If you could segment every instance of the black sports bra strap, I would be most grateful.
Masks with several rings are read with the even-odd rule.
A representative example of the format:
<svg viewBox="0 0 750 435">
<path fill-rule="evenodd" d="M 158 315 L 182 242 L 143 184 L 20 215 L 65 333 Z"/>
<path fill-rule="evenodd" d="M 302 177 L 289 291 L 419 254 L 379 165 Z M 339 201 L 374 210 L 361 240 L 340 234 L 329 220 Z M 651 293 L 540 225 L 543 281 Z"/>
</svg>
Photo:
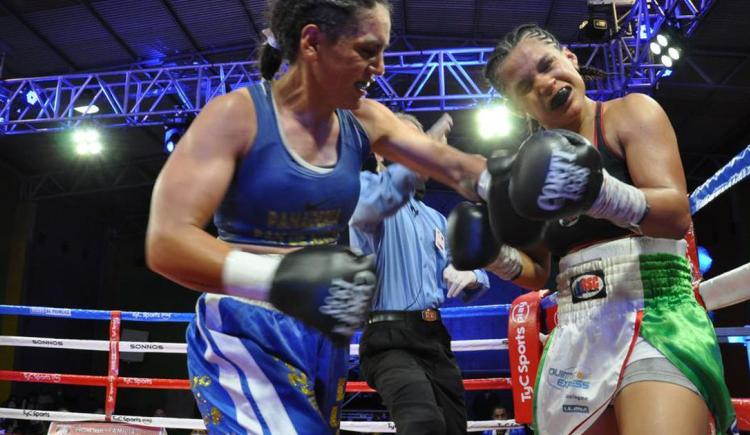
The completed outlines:
<svg viewBox="0 0 750 435">
<path fill-rule="evenodd" d="M 604 138 L 602 126 L 602 105 L 601 101 L 596 101 L 595 122 L 595 146 L 600 149 L 602 146 L 606 146 L 606 139 Z"/>
</svg>

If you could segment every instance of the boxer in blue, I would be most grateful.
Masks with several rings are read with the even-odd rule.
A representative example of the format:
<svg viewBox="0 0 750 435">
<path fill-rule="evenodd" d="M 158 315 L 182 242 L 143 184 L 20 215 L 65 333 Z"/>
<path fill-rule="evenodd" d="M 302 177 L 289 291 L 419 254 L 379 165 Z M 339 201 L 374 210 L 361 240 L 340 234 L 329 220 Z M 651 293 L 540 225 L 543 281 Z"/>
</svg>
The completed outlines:
<svg viewBox="0 0 750 435">
<path fill-rule="evenodd" d="M 390 36 L 390 12 L 387 0 L 281 0 L 273 3 L 268 41 L 261 49 L 260 66 L 264 82 L 213 99 L 208 103 L 185 134 L 161 172 L 154 189 L 146 245 L 148 264 L 153 270 L 186 287 L 201 292 L 194 321 L 187 330 L 188 364 L 194 395 L 210 433 L 324 434 L 337 432 L 346 374 L 348 339 L 367 314 L 375 285 L 372 260 L 336 246 L 339 232 L 345 231 L 359 194 L 359 173 L 363 159 L 372 151 L 436 179 L 475 199 L 474 189 L 485 159 L 461 153 L 403 125 L 385 106 L 363 97 L 375 77 L 384 73 L 384 52 Z M 212 215 L 220 236 L 216 239 L 203 229 Z M 288 72 L 274 81 L 282 61 L 288 62 Z"/>
</svg>

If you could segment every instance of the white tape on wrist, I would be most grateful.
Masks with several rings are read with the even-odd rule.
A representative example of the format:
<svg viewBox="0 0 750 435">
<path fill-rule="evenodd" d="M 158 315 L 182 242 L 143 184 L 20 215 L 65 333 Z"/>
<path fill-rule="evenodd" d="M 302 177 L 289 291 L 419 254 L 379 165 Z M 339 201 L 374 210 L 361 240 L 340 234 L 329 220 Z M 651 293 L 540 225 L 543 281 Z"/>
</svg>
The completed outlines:
<svg viewBox="0 0 750 435">
<path fill-rule="evenodd" d="M 490 185 L 491 180 L 491 176 L 489 172 L 485 169 L 481 173 L 477 182 L 476 191 L 479 197 L 485 201 L 487 201 L 488 193 Z"/>
<path fill-rule="evenodd" d="M 522 271 L 522 264 L 519 252 L 513 247 L 506 245 L 502 245 L 500 251 L 498 258 L 487 268 L 493 273 L 504 280 L 511 281 L 519 277 Z"/>
<path fill-rule="evenodd" d="M 585 213 L 589 216 L 602 219 L 606 219 L 618 226 L 635 230 L 636 232 L 640 233 L 640 224 L 648 211 L 648 206 L 645 195 L 641 190 L 636 187 L 621 181 L 608 174 L 605 169 L 604 174 L 602 187 L 598 196 L 591 208 Z"/>
<path fill-rule="evenodd" d="M 232 250 L 225 259 L 222 274 L 223 282 L 226 294 L 256 300 L 267 301 L 271 285 L 277 269 L 283 257 L 279 255 L 259 255 L 237 250 Z"/>
</svg>

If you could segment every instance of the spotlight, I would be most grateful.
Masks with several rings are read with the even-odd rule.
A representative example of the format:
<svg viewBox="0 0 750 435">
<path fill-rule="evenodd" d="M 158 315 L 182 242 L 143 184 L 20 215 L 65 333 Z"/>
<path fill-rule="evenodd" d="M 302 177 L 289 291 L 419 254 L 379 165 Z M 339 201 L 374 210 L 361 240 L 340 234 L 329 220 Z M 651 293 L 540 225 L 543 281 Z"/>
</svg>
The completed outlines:
<svg viewBox="0 0 750 435">
<path fill-rule="evenodd" d="M 601 41 L 606 40 L 609 35 L 609 29 L 607 20 L 603 18 L 596 18 L 592 16 L 588 19 L 583 21 L 579 26 L 579 29 L 588 40 L 595 41 Z"/>
<path fill-rule="evenodd" d="M 38 94 L 35 91 L 31 90 L 26 93 L 26 100 L 29 105 L 33 105 L 37 103 L 39 100 Z"/>
<path fill-rule="evenodd" d="M 587 9 L 588 13 L 585 19 L 579 25 L 579 38 L 594 42 L 602 42 L 610 39 L 612 35 L 610 24 L 610 20 L 612 17 L 612 0 L 587 0 Z"/>
<path fill-rule="evenodd" d="M 710 254 L 706 248 L 702 246 L 698 246 L 697 248 L 699 267 L 701 274 L 704 274 L 709 271 L 712 265 L 713 260 Z"/>
<path fill-rule="evenodd" d="M 165 152 L 172 153 L 194 118 L 194 114 L 181 112 L 172 116 L 165 120 L 164 127 L 164 139 L 163 144 Z"/>
<path fill-rule="evenodd" d="M 671 27 L 666 27 L 660 31 L 649 45 L 650 52 L 657 58 L 658 58 L 665 67 L 670 68 L 674 65 L 675 61 L 681 59 L 682 43 L 683 40 L 679 34 L 679 30 Z"/>
<path fill-rule="evenodd" d="M 181 138 L 185 131 L 185 126 L 181 125 L 165 125 L 164 127 L 165 131 L 164 136 L 164 148 L 167 153 L 171 153 Z"/>
<path fill-rule="evenodd" d="M 103 149 L 103 146 L 100 140 L 100 134 L 95 128 L 78 128 L 73 134 L 73 138 L 77 154 L 82 155 L 93 155 L 100 154 Z"/>
<path fill-rule="evenodd" d="M 477 123 L 479 134 L 483 139 L 489 139 L 506 136 L 510 133 L 512 129 L 511 114 L 508 108 L 503 105 L 492 105 L 480 109 L 477 114 Z"/>
<path fill-rule="evenodd" d="M 90 104 L 92 105 L 87 105 L 74 107 L 75 111 L 84 115 L 91 114 L 95 114 L 99 112 L 100 110 L 98 106 L 94 104 Z"/>
</svg>

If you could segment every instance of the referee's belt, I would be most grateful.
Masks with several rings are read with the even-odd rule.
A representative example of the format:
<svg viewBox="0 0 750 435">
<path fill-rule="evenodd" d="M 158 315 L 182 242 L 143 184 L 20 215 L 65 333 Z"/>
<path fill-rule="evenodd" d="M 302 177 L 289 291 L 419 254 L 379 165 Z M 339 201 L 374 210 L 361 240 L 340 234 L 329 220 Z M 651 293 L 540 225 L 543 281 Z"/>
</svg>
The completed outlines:
<svg viewBox="0 0 750 435">
<path fill-rule="evenodd" d="M 389 321 L 421 320 L 427 322 L 433 322 L 441 320 L 440 311 L 435 309 L 427 309 L 419 311 L 378 311 L 370 313 L 367 323 L 370 324 Z"/>
</svg>

